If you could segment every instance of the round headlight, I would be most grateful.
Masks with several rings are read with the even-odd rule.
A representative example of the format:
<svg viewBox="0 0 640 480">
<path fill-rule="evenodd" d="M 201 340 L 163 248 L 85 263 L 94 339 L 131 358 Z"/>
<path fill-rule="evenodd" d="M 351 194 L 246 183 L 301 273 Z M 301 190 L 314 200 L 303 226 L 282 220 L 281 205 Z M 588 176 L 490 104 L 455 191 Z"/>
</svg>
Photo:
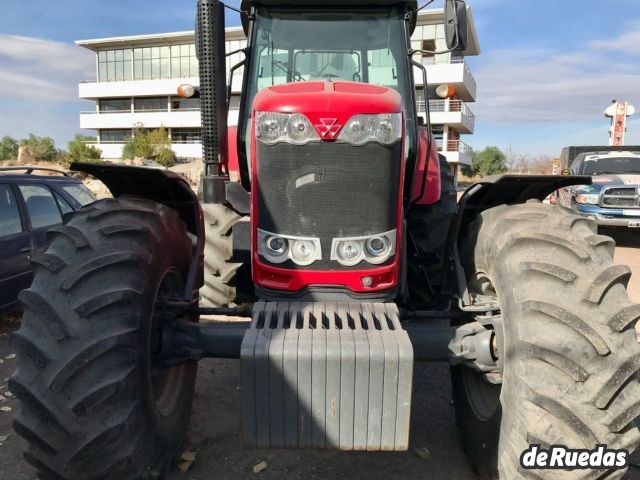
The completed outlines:
<svg viewBox="0 0 640 480">
<path fill-rule="evenodd" d="M 343 241 L 338 244 L 337 248 L 337 252 L 340 259 L 345 263 L 352 263 L 354 264 L 360 261 L 360 258 L 362 254 L 362 247 L 360 243 L 356 241 Z"/>
<path fill-rule="evenodd" d="M 270 236 L 265 239 L 265 244 L 266 252 L 270 255 L 274 257 L 278 257 L 284 255 L 287 250 L 287 240 L 283 238 L 275 236 Z"/>
<path fill-rule="evenodd" d="M 380 236 L 371 238 L 366 242 L 366 248 L 369 255 L 376 257 L 380 257 L 388 253 L 390 245 L 389 240 L 385 237 Z"/>
<path fill-rule="evenodd" d="M 311 263 L 315 260 L 316 254 L 316 247 L 314 243 L 310 241 L 302 240 L 297 240 L 292 243 L 291 252 L 291 256 L 294 261 L 299 264 L 306 265 Z"/>
</svg>

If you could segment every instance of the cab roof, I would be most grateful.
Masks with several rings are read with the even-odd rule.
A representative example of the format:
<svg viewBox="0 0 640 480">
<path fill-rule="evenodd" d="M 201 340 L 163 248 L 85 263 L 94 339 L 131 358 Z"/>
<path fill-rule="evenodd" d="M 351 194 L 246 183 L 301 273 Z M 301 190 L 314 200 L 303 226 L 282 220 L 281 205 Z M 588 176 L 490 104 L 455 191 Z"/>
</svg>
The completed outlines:
<svg viewBox="0 0 640 480">
<path fill-rule="evenodd" d="M 328 6 L 351 7 L 370 7 L 398 5 L 407 5 L 413 8 L 417 8 L 417 0 L 328 0 L 244 0 L 242 5 L 260 5 L 276 7 L 310 7 L 315 6 L 324 7 Z"/>
<path fill-rule="evenodd" d="M 327 8 L 334 7 L 346 9 L 353 7 L 377 7 L 406 6 L 410 9 L 417 10 L 417 0 L 242 0 L 241 5 L 241 10 L 248 11 L 253 6 L 281 7 L 286 8 L 294 8 L 316 7 Z M 246 35 L 248 32 L 248 21 L 246 15 L 241 15 L 242 25 Z M 416 18 L 415 15 L 410 29 L 413 34 L 416 24 Z"/>
</svg>

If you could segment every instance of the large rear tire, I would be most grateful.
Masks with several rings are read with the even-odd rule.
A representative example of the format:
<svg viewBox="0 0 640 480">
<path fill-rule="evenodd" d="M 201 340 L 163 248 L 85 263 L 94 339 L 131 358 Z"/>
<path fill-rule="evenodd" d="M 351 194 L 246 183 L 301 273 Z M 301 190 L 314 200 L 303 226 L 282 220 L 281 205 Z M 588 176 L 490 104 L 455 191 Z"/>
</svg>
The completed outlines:
<svg viewBox="0 0 640 480">
<path fill-rule="evenodd" d="M 161 317 L 156 309 L 157 297 L 181 295 L 192 256 L 192 246 L 183 223 L 174 210 L 146 200 L 123 197 L 99 201 L 67 217 L 63 226 L 52 229 L 50 243 L 46 253 L 34 259 L 35 277 L 31 288 L 20 294 L 25 310 L 21 328 L 11 339 L 18 352 L 17 368 L 10 381 L 10 388 L 20 400 L 21 408 L 15 422 L 15 431 L 29 443 L 24 456 L 43 479 L 70 480 L 164 478 L 181 447 L 190 415 L 197 365 L 193 362 L 169 369 L 155 368 L 153 364 L 160 322 L 167 320 L 167 312 Z"/>
<path fill-rule="evenodd" d="M 502 385 L 492 385 L 481 374 L 463 366 L 453 368 L 453 393 L 458 424 L 472 465 L 483 479 L 547 479 L 620 478 L 627 470 L 526 470 L 520 467 L 520 456 L 531 444 L 567 446 L 574 449 L 592 449 L 601 443 L 612 449 L 636 450 L 640 440 L 634 421 L 640 412 L 640 386 L 637 381 L 640 353 L 634 326 L 640 315 L 640 307 L 630 302 L 625 288 L 630 275 L 629 268 L 613 264 L 614 241 L 598 234 L 594 222 L 549 205 L 529 203 L 521 205 L 496 207 L 481 213 L 462 242 L 463 259 L 471 292 L 497 297 L 501 307 L 504 340 L 498 347 L 498 357 L 502 365 Z"/>
<path fill-rule="evenodd" d="M 205 248 L 204 284 L 200 291 L 202 305 L 208 307 L 226 307 L 236 302 L 237 298 L 236 283 L 242 264 L 232 262 L 233 248 L 232 229 L 243 218 L 230 208 L 222 204 L 202 204 L 204 214 L 205 232 L 206 241 Z"/>
</svg>

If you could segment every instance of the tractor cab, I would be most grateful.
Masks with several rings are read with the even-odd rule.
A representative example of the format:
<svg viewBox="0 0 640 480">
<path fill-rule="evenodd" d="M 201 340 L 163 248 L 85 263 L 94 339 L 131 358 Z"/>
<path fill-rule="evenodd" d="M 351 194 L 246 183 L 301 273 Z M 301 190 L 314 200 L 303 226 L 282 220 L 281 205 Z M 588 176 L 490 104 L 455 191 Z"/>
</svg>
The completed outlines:
<svg viewBox="0 0 640 480">
<path fill-rule="evenodd" d="M 402 107 L 405 117 L 408 145 L 413 146 L 416 126 L 415 91 L 408 51 L 410 47 L 411 23 L 406 18 L 411 2 L 387 5 L 383 2 L 373 2 L 365 6 L 355 5 L 362 2 L 346 2 L 339 6 L 329 7 L 319 5 L 293 6 L 255 4 L 251 24 L 245 83 L 241 112 L 241 151 L 250 152 L 250 122 L 253 102 L 258 92 L 265 88 L 296 82 L 354 82 L 386 87 L 399 93 L 402 99 Z"/>
</svg>

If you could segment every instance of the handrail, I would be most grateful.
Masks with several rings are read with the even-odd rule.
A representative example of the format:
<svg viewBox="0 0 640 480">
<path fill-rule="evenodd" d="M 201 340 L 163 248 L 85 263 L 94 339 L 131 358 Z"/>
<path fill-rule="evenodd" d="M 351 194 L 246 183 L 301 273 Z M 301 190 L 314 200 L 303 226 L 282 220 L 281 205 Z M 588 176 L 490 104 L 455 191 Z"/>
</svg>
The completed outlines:
<svg viewBox="0 0 640 480">
<path fill-rule="evenodd" d="M 472 153 L 473 151 L 472 147 L 463 142 L 459 140 L 448 140 L 446 146 L 446 150 L 445 147 L 443 139 L 437 139 L 436 142 L 439 151 L 450 152 L 468 153 Z"/>
<path fill-rule="evenodd" d="M 105 111 L 81 111 L 80 114 L 83 115 L 97 115 L 120 114 L 129 114 L 152 113 L 169 113 L 192 112 L 199 112 L 202 110 L 199 108 L 179 108 L 177 109 L 163 109 L 141 110 L 133 110 L 135 111 L 127 110 Z M 228 111 L 235 111 L 239 110 L 239 107 L 231 107 Z"/>
</svg>

